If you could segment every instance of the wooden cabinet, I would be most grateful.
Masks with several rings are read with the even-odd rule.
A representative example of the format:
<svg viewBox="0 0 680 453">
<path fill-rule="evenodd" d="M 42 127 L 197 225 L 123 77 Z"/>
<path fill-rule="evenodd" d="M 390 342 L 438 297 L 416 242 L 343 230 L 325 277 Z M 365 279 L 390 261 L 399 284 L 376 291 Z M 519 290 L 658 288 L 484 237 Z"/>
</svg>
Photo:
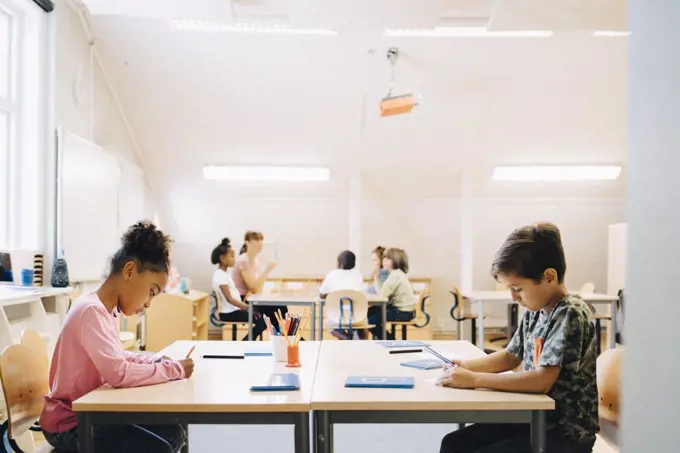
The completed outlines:
<svg viewBox="0 0 680 453">
<path fill-rule="evenodd" d="M 192 291 L 188 294 L 170 293 L 157 295 L 152 301 L 145 314 L 146 330 L 146 343 L 145 347 L 146 351 L 158 352 L 176 341 L 185 340 L 204 341 L 208 339 L 209 309 L 210 298 L 209 294 L 198 291 Z"/>
</svg>

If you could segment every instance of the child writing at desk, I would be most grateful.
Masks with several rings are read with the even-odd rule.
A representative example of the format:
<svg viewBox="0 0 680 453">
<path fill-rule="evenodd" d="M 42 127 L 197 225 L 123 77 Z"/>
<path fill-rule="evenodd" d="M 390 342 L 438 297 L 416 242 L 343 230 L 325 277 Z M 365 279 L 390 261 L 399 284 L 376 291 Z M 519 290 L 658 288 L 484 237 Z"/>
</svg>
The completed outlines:
<svg viewBox="0 0 680 453">
<path fill-rule="evenodd" d="M 142 312 L 166 286 L 169 267 L 169 238 L 149 222 L 139 222 L 129 228 L 122 238 L 122 245 L 112 257 L 110 273 L 98 290 L 83 295 L 76 300 L 67 315 L 54 351 L 49 377 L 51 393 L 45 397 L 45 404 L 40 420 L 46 440 L 59 452 L 74 453 L 78 451 L 77 415 L 72 411 L 72 402 L 105 384 L 115 387 L 135 387 L 161 383 L 190 377 L 195 365 L 190 357 L 176 362 L 166 357 L 158 358 L 124 351 L 120 345 L 117 315 L 119 311 L 128 316 Z M 186 441 L 186 434 L 181 426 L 100 425 L 94 427 L 94 450 L 98 453 L 115 453 L 124 451 L 159 452 L 179 451 Z"/>
<path fill-rule="evenodd" d="M 510 392 L 543 393 L 555 400 L 555 410 L 547 413 L 546 451 L 553 453 L 588 453 L 592 451 L 599 425 L 598 418 L 598 394 L 596 378 L 596 340 L 594 320 L 591 310 L 578 296 L 569 294 L 564 283 L 566 265 L 559 229 L 551 224 L 538 224 L 520 228 L 511 233 L 499 250 L 492 265 L 492 273 L 495 279 L 510 289 L 513 300 L 527 308 L 527 312 L 506 349 L 478 359 L 453 361 L 457 366 L 447 368 L 439 381 L 440 385 L 458 388 L 483 388 Z M 476 424 L 451 433 L 444 437 L 441 446 L 441 453 L 532 453 L 529 424 Z M 504 373 L 515 369 L 522 364 L 522 372 Z"/>
</svg>

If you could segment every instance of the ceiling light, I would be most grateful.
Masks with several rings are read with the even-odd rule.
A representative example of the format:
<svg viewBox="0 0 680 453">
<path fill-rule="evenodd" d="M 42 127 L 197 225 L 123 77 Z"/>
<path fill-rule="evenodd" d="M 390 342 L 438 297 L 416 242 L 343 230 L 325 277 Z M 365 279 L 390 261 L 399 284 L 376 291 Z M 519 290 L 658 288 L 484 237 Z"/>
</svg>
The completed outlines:
<svg viewBox="0 0 680 453">
<path fill-rule="evenodd" d="M 428 29 L 388 29 L 384 31 L 384 36 L 414 37 L 493 37 L 497 38 L 514 37 L 549 37 L 553 36 L 553 31 L 547 30 L 524 30 L 502 31 L 490 31 L 485 27 L 446 27 L 442 26 Z"/>
<path fill-rule="evenodd" d="M 613 31 L 601 30 L 599 31 L 595 31 L 593 34 L 594 37 L 626 37 L 630 36 L 631 32 L 627 31 Z"/>
<path fill-rule="evenodd" d="M 581 166 L 500 166 L 494 168 L 493 175 L 493 180 L 500 181 L 576 181 L 599 180 L 615 180 L 620 174 L 621 170 L 621 166 L 591 166 L 583 165 Z"/>
<path fill-rule="evenodd" d="M 333 29 L 319 29 L 297 28 L 282 24 L 268 24 L 236 23 L 230 24 L 199 21 L 171 21 L 170 26 L 175 29 L 189 31 L 237 32 L 238 33 L 277 34 L 310 35 L 335 35 L 339 32 Z"/>
<path fill-rule="evenodd" d="M 246 166 L 207 166 L 203 168 L 203 174 L 206 179 L 215 179 L 220 180 L 258 182 L 275 182 L 279 181 L 292 182 L 315 181 L 328 181 L 330 178 L 330 172 L 328 168 L 313 167 Z"/>
</svg>

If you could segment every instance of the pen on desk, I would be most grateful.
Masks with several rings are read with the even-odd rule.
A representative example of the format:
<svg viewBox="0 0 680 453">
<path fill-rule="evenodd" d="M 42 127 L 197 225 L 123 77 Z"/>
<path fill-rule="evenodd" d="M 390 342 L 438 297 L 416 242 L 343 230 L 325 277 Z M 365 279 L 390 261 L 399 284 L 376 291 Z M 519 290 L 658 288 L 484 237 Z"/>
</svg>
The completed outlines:
<svg viewBox="0 0 680 453">
<path fill-rule="evenodd" d="M 422 349 L 407 349 L 403 350 L 393 350 L 388 353 L 392 354 L 396 354 L 415 353 L 422 352 Z"/>
<path fill-rule="evenodd" d="M 186 356 L 187 359 L 190 358 L 190 357 L 194 350 L 196 346 L 194 344 Z"/>
</svg>

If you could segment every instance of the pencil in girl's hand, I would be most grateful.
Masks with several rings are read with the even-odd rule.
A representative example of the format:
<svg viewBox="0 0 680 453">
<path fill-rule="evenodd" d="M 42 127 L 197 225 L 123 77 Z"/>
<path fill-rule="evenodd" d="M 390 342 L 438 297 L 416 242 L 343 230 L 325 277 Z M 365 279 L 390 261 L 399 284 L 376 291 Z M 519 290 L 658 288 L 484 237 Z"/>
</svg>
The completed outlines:
<svg viewBox="0 0 680 453">
<path fill-rule="evenodd" d="M 187 359 L 190 358 L 190 357 L 194 350 L 196 346 L 194 344 L 186 356 Z"/>
</svg>

